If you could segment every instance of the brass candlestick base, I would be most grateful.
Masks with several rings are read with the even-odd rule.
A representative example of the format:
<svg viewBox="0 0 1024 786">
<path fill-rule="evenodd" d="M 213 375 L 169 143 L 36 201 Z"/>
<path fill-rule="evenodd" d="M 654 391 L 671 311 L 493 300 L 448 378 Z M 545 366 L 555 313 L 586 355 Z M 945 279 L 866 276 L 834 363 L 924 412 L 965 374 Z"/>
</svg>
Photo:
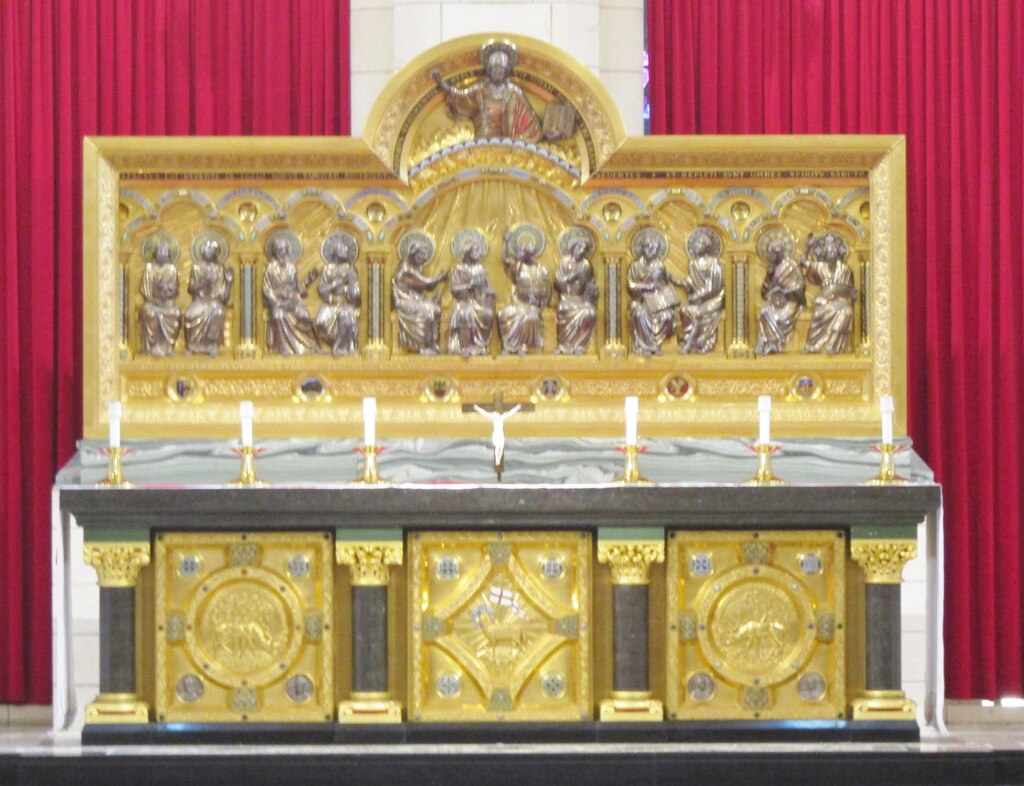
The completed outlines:
<svg viewBox="0 0 1024 786">
<path fill-rule="evenodd" d="M 757 471 L 753 477 L 745 481 L 745 485 L 787 485 L 788 481 L 782 479 L 774 475 L 771 462 L 771 456 L 779 448 L 770 444 L 763 444 L 759 443 L 755 447 L 758 457 Z"/>
<path fill-rule="evenodd" d="M 241 463 L 240 475 L 233 481 L 231 485 L 247 486 L 252 487 L 263 486 L 270 485 L 265 482 L 257 478 L 255 471 L 255 458 L 256 452 L 253 446 L 244 446 L 240 449 Z"/>
<path fill-rule="evenodd" d="M 381 450 L 375 445 L 365 445 L 361 451 L 364 457 L 364 464 L 361 478 L 357 479 L 356 483 L 372 485 L 386 484 L 387 481 L 382 480 L 379 474 L 378 461 L 378 454 Z"/>
<path fill-rule="evenodd" d="M 100 485 L 124 487 L 130 487 L 132 484 L 124 480 L 122 459 L 123 457 L 123 447 L 111 447 L 106 449 L 108 457 L 108 476 L 104 480 L 100 481 Z"/>
<path fill-rule="evenodd" d="M 900 449 L 893 443 L 883 444 L 876 446 L 880 454 L 880 463 L 879 474 L 865 482 L 866 484 L 873 485 L 896 484 L 908 482 L 907 479 L 896 474 L 894 462 L 894 454 Z"/>
<path fill-rule="evenodd" d="M 640 451 L 637 445 L 626 445 L 622 450 L 625 456 L 624 473 L 617 481 L 626 484 L 651 484 L 652 482 L 640 475 L 638 457 Z"/>
</svg>

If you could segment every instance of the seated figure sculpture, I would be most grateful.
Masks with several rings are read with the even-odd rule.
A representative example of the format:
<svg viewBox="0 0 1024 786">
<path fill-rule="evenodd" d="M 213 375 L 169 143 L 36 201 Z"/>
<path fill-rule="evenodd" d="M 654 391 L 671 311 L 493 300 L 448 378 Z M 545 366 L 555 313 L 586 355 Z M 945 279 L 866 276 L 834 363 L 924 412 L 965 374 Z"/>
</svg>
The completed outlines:
<svg viewBox="0 0 1024 786">
<path fill-rule="evenodd" d="M 186 346 L 186 352 L 216 356 L 224 342 L 224 333 L 227 305 L 230 298 L 234 272 L 224 266 L 228 253 L 228 244 L 224 236 L 213 229 L 199 233 L 192 244 L 193 263 L 187 290 L 194 297 L 184 314 Z"/>
<path fill-rule="evenodd" d="M 692 231 L 687 241 L 686 248 L 691 260 L 686 277 L 679 281 L 672 280 L 687 293 L 687 303 L 680 308 L 679 338 L 679 352 L 683 354 L 709 352 L 714 349 L 717 339 L 717 333 L 724 307 L 725 298 L 722 268 L 719 260 L 722 250 L 722 239 L 711 227 L 701 226 Z"/>
<path fill-rule="evenodd" d="M 179 247 L 173 237 L 164 232 L 154 232 L 145 239 L 142 246 L 142 255 L 146 263 L 142 276 L 140 290 L 144 303 L 139 314 L 141 352 L 157 358 L 172 354 L 181 329 L 182 313 L 176 302 L 179 292 L 179 276 L 175 265 L 179 252 Z"/>
<path fill-rule="evenodd" d="M 759 334 L 754 352 L 760 356 L 781 353 L 793 334 L 799 314 L 806 304 L 804 277 L 795 258 L 795 243 L 787 231 L 782 229 L 766 232 L 759 238 L 757 246 L 758 252 L 767 265 L 767 271 L 761 289 L 761 295 L 765 302 L 758 314 Z"/>
<path fill-rule="evenodd" d="M 458 232 L 452 242 L 452 251 L 457 261 L 450 274 L 449 287 L 454 302 L 451 312 L 449 324 L 448 353 L 465 356 L 488 354 L 495 318 L 495 292 L 490 286 L 486 270 L 481 263 L 487 252 L 487 242 L 482 233 L 472 228 Z"/>
<path fill-rule="evenodd" d="M 821 288 L 813 301 L 813 311 L 804 349 L 804 353 L 823 353 L 831 355 L 848 351 L 853 322 L 853 304 L 858 292 L 853 284 L 853 273 L 845 261 L 848 254 L 847 242 L 835 232 L 828 232 L 817 238 L 809 234 L 801 266 L 809 282 Z"/>
<path fill-rule="evenodd" d="M 531 224 L 521 224 L 506 233 L 503 254 L 503 264 L 514 285 L 510 303 L 501 309 L 498 316 L 503 354 L 524 354 L 531 349 L 543 349 L 543 328 L 542 309 L 547 308 L 551 300 L 552 290 L 550 275 L 538 259 L 544 247 L 544 236 L 539 228 Z"/>
<path fill-rule="evenodd" d="M 434 241 L 425 233 L 418 230 L 412 230 L 405 233 L 398 244 L 399 265 L 394 274 L 392 282 L 392 299 L 398 326 L 398 345 L 407 352 L 434 356 L 440 352 L 440 330 L 441 308 L 439 303 L 440 293 L 430 296 L 426 294 L 434 289 L 448 277 L 445 271 L 431 278 L 423 273 L 423 269 L 433 258 L 435 251 Z"/>
<path fill-rule="evenodd" d="M 631 244 L 631 250 L 634 257 L 627 274 L 627 287 L 631 300 L 629 315 L 629 324 L 632 352 L 643 355 L 661 355 L 661 345 L 672 332 L 675 321 L 676 308 L 680 303 L 679 297 L 669 282 L 663 261 L 668 252 L 668 239 L 654 227 L 647 227 L 636 233 Z"/>
<path fill-rule="evenodd" d="M 585 354 L 596 323 L 597 311 L 598 288 L 594 282 L 594 271 L 589 259 L 594 250 L 594 239 L 589 231 L 581 227 L 570 227 L 563 232 L 558 242 L 561 259 L 555 275 L 555 287 L 559 294 L 559 300 L 556 310 L 556 320 L 558 345 L 556 352 L 568 354 Z"/>
<path fill-rule="evenodd" d="M 510 77 L 516 62 L 516 48 L 509 41 L 490 41 L 481 48 L 480 59 L 485 69 L 485 79 L 464 88 L 457 88 L 444 81 L 439 70 L 432 71 L 432 77 L 443 93 L 449 113 L 452 117 L 469 119 L 473 122 L 476 139 L 499 137 L 536 142 L 544 136 L 541 121 L 518 86 L 511 82 Z"/>
<path fill-rule="evenodd" d="M 266 342 L 268 351 L 285 356 L 319 352 L 319 346 L 310 313 L 304 301 L 309 287 L 317 277 L 317 270 L 311 270 L 304 283 L 300 285 L 296 264 L 302 252 L 301 242 L 296 234 L 290 230 L 282 229 L 272 233 L 266 242 L 265 249 L 269 261 L 265 270 L 263 280 L 263 295 L 268 311 Z"/>
<path fill-rule="evenodd" d="M 357 271 L 355 265 L 359 250 L 356 240 L 347 232 L 335 231 L 326 237 L 321 247 L 321 255 L 326 263 L 319 274 L 318 293 L 323 302 L 318 311 L 315 322 L 316 333 L 321 343 L 329 347 L 334 357 L 358 354 L 361 295 Z"/>
</svg>

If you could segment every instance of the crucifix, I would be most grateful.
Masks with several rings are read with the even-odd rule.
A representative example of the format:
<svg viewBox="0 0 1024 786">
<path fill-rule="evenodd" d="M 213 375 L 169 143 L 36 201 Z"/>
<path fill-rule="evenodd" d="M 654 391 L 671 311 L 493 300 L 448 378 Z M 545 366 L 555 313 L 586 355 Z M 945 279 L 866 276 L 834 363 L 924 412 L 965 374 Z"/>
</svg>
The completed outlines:
<svg viewBox="0 0 1024 786">
<path fill-rule="evenodd" d="M 504 469 L 504 452 L 505 444 L 504 421 L 521 411 L 526 412 L 533 411 L 536 407 L 531 403 L 505 404 L 501 390 L 495 390 L 492 402 L 480 403 L 466 403 L 461 406 L 464 413 L 474 412 L 488 418 L 492 424 L 492 442 L 494 454 L 494 467 L 499 483 Z"/>
</svg>

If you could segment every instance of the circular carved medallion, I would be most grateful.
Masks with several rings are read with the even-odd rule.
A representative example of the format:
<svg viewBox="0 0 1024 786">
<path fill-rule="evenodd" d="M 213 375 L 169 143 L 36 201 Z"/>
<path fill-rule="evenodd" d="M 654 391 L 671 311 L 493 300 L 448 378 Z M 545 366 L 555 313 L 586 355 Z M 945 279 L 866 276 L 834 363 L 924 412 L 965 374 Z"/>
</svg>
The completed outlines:
<svg viewBox="0 0 1024 786">
<path fill-rule="evenodd" d="M 216 572 L 194 592 L 186 612 L 189 625 L 186 635 L 186 645 L 193 659 L 207 675 L 219 683 L 236 688 L 260 687 L 277 678 L 292 665 L 302 644 L 303 613 L 299 600 L 292 589 L 278 577 L 263 568 L 238 566 Z"/>
<path fill-rule="evenodd" d="M 740 567 L 726 573 L 719 582 L 704 587 L 697 597 L 699 624 L 698 639 L 706 659 L 726 678 L 739 684 L 764 686 L 778 683 L 793 675 L 807 661 L 815 642 L 812 606 L 807 594 L 786 572 L 772 566 Z"/>
</svg>

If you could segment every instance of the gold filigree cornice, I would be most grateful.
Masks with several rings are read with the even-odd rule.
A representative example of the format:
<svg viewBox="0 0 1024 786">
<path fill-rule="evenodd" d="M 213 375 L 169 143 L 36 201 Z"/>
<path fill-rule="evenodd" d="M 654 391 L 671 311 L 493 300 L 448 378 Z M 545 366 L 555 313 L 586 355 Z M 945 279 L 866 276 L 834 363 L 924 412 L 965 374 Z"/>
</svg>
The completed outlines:
<svg viewBox="0 0 1024 786">
<path fill-rule="evenodd" d="M 851 556 L 861 567 L 865 575 L 865 581 L 869 584 L 901 584 L 904 564 L 917 556 L 917 545 L 915 540 L 905 539 L 871 539 L 851 541 Z"/>
<path fill-rule="evenodd" d="M 616 585 L 645 585 L 649 583 L 649 566 L 653 563 L 663 563 L 665 558 L 665 546 L 663 541 L 598 541 L 598 562 L 611 565 L 612 583 Z"/>
<path fill-rule="evenodd" d="M 389 567 L 403 564 L 403 544 L 399 541 L 382 541 L 380 542 L 336 542 L 336 560 L 339 565 L 348 565 L 351 569 L 353 586 L 388 586 L 390 577 Z"/>
<path fill-rule="evenodd" d="M 84 562 L 95 569 L 98 577 L 98 583 L 101 588 L 130 588 L 135 586 L 141 569 L 150 563 L 150 543 L 100 542 L 93 542 L 84 544 Z"/>
</svg>

